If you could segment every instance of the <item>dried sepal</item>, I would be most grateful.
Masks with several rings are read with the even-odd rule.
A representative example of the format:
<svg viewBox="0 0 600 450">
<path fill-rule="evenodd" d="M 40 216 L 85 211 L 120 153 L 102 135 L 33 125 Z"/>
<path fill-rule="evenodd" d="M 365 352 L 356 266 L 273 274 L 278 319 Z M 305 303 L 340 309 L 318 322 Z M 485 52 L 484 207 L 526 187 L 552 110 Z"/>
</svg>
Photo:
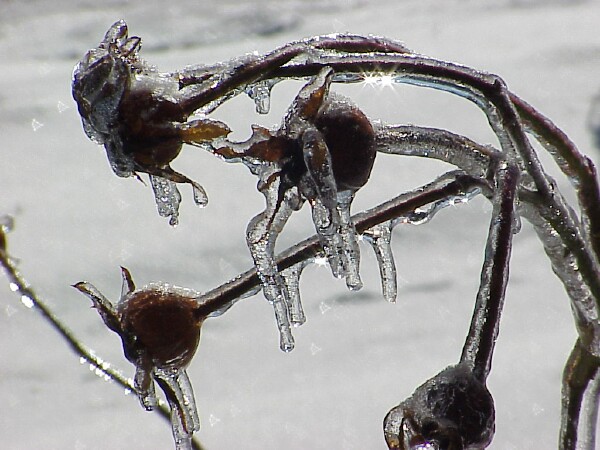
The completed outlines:
<svg viewBox="0 0 600 450">
<path fill-rule="evenodd" d="M 202 144 L 227 135 L 231 131 L 225 123 L 206 118 L 188 119 L 194 111 L 185 109 L 180 100 L 178 76 L 162 74 L 138 57 L 142 41 L 137 37 L 128 38 L 126 22 L 120 21 L 112 25 L 99 45 L 86 53 L 73 72 L 72 91 L 86 133 L 91 140 L 104 145 L 112 169 L 119 177 L 128 177 L 143 173 L 160 178 L 165 182 L 190 184 L 194 190 L 196 203 L 205 206 L 207 196 L 199 185 L 171 168 L 170 164 L 179 154 L 184 143 Z M 171 212 L 165 215 L 172 218 L 171 223 L 176 224 L 180 198 L 169 196 L 165 199 L 161 192 L 157 193 L 155 188 L 155 196 L 160 211 L 162 204 L 169 203 Z"/>
</svg>

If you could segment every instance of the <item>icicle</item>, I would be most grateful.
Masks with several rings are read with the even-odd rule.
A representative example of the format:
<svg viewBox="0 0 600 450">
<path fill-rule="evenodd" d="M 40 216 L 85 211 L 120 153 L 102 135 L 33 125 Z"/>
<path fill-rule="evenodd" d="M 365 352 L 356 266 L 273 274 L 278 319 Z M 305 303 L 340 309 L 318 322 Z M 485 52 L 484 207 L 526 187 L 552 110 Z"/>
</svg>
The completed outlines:
<svg viewBox="0 0 600 450">
<path fill-rule="evenodd" d="M 341 241 L 340 236 L 337 231 L 339 226 L 339 217 L 337 209 L 332 210 L 326 209 L 318 198 L 310 202 L 312 210 L 312 214 L 313 222 L 321 243 L 326 258 L 330 266 L 333 276 L 337 278 L 342 278 L 345 274 L 342 259 L 340 253 Z"/>
<path fill-rule="evenodd" d="M 171 407 L 172 414 L 177 414 L 182 427 L 182 434 L 190 438 L 193 433 L 200 429 L 200 422 L 194 398 L 193 390 L 188 376 L 185 370 L 173 369 L 157 369 L 155 375 L 158 381 L 166 383 L 164 386 L 161 382 L 161 388 L 165 391 L 170 403 L 173 403 Z"/>
<path fill-rule="evenodd" d="M 196 183 L 192 183 L 193 193 L 194 202 L 199 206 L 203 208 L 207 206 L 208 202 L 208 197 L 206 192 L 202 186 Z"/>
<path fill-rule="evenodd" d="M 248 96 L 254 101 L 257 114 L 268 114 L 270 110 L 270 95 L 272 87 L 278 82 L 275 80 L 267 80 L 252 84 L 246 87 L 245 91 Z"/>
<path fill-rule="evenodd" d="M 337 203 L 337 190 L 335 177 L 333 171 L 332 163 L 328 148 L 321 133 L 315 129 L 310 128 L 304 131 L 302 135 L 303 153 L 304 162 L 308 171 L 308 175 L 312 183 L 312 189 L 322 203 L 324 207 L 332 211 L 335 210 Z"/>
<path fill-rule="evenodd" d="M 288 303 L 290 319 L 291 324 L 295 326 L 299 326 L 305 323 L 306 319 L 301 302 L 299 286 L 299 282 L 302 271 L 305 267 L 313 262 L 313 258 L 309 258 L 298 263 L 290 267 L 282 272 L 288 294 Z"/>
<path fill-rule="evenodd" d="M 158 400 L 156 396 L 154 383 L 152 379 L 152 372 L 139 366 L 136 366 L 136 370 L 134 378 L 134 384 L 141 404 L 146 410 L 151 411 L 157 406 Z"/>
<path fill-rule="evenodd" d="M 375 226 L 365 231 L 363 235 L 364 239 L 370 244 L 374 251 L 378 262 L 380 272 L 383 296 L 387 301 L 392 303 L 396 302 L 397 294 L 397 277 L 396 268 L 391 247 L 391 240 L 394 221 L 390 221 L 385 223 Z"/>
<path fill-rule="evenodd" d="M 246 239 L 260 279 L 265 297 L 273 306 L 277 325 L 280 335 L 280 348 L 286 352 L 291 351 L 294 347 L 294 341 L 291 330 L 288 307 L 287 292 L 284 280 L 278 272 L 274 254 L 275 241 L 292 212 L 292 208 L 288 204 L 291 195 L 290 191 L 286 192 L 286 197 L 279 203 L 279 179 L 274 179 L 269 184 L 263 183 L 264 187 L 261 191 L 265 196 L 267 207 L 265 211 L 252 219 L 248 225 Z"/>
<path fill-rule="evenodd" d="M 355 291 L 362 288 L 362 283 L 359 272 L 360 258 L 360 251 L 356 231 L 352 222 L 350 209 L 354 194 L 351 190 L 338 193 L 338 209 L 340 220 L 339 234 L 341 238 L 343 246 L 343 251 L 342 255 L 345 274 L 347 287 L 351 290 Z"/>
<path fill-rule="evenodd" d="M 158 212 L 161 217 L 170 217 L 169 225 L 174 226 L 178 224 L 178 213 L 181 200 L 181 195 L 174 182 L 164 178 L 152 175 L 150 175 L 150 180 L 154 193 Z"/>
</svg>

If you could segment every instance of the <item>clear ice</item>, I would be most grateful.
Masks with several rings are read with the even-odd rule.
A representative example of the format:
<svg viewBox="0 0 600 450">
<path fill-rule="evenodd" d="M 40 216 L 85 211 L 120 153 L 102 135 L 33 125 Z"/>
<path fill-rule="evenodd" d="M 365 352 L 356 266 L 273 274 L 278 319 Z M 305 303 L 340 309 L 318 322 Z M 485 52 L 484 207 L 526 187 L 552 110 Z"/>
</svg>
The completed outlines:
<svg viewBox="0 0 600 450">
<path fill-rule="evenodd" d="M 351 191 L 338 192 L 338 208 L 340 221 L 339 230 L 343 246 L 342 255 L 346 284 L 349 289 L 354 291 L 362 288 L 362 283 L 359 272 L 360 256 L 360 251 L 358 243 L 358 237 L 351 218 L 351 205 L 354 195 Z"/>
<path fill-rule="evenodd" d="M 172 181 L 158 176 L 150 175 L 149 177 L 154 194 L 158 212 L 161 217 L 170 217 L 170 225 L 174 226 L 178 224 L 179 207 L 181 202 L 181 195 L 175 183 Z M 203 191 L 198 191 L 194 187 L 194 192 L 195 200 L 198 195 L 201 198 Z M 204 198 L 206 195 L 204 192 Z"/>
<path fill-rule="evenodd" d="M 188 376 L 185 370 L 173 369 L 168 370 L 160 369 L 156 369 L 154 376 L 167 397 L 170 406 L 172 430 L 177 450 L 192 450 L 192 445 L 191 440 L 194 432 L 199 431 L 200 427 L 200 422 L 195 402 L 193 390 Z"/>
<path fill-rule="evenodd" d="M 246 94 L 254 101 L 257 114 L 268 114 L 270 110 L 270 100 L 271 90 L 273 86 L 278 82 L 274 80 L 267 80 L 256 83 L 247 86 L 245 90 Z"/>
<path fill-rule="evenodd" d="M 263 292 L 266 298 L 273 306 L 277 325 L 280 336 L 280 348 L 286 352 L 291 351 L 294 347 L 294 341 L 291 330 L 288 294 L 284 280 L 277 267 L 275 260 L 274 250 L 276 239 L 293 211 L 288 202 L 294 194 L 291 190 L 286 192 L 283 199 L 279 198 L 280 178 L 273 178 L 262 183 L 262 192 L 265 196 L 266 202 L 266 208 L 264 212 L 254 217 L 248 225 L 246 237 L 248 246 L 255 263 L 256 268 L 263 287 Z"/>
<path fill-rule="evenodd" d="M 139 351 L 128 347 L 132 345 L 132 336 L 123 328 L 121 320 L 121 311 L 137 292 L 132 277 L 127 269 L 122 268 L 123 283 L 118 309 L 110 301 L 91 284 L 84 282 L 76 283 L 74 287 L 90 298 L 106 325 L 122 338 L 126 358 L 134 364 L 136 369 L 133 384 L 139 400 L 143 408 L 150 411 L 156 408 L 159 404 L 154 383 L 156 382 L 163 391 L 170 405 L 172 430 L 177 450 L 192 450 L 192 435 L 201 428 L 192 386 L 184 366 L 172 367 L 160 367 L 143 351 Z M 165 283 L 152 283 L 143 287 L 140 291 L 149 290 L 160 292 L 164 295 L 173 294 L 192 299 L 201 298 L 201 294 L 194 290 Z M 102 362 L 98 368 L 100 372 L 108 366 Z"/>
<path fill-rule="evenodd" d="M 379 268 L 381 280 L 383 297 L 389 302 L 394 303 L 397 297 L 397 276 L 395 263 L 391 247 L 391 241 L 394 221 L 388 221 L 388 222 L 375 226 L 367 230 L 363 234 L 363 239 L 370 244 L 374 251 Z"/>
<path fill-rule="evenodd" d="M 299 286 L 300 277 L 304 268 L 313 262 L 313 258 L 308 258 L 290 267 L 282 272 L 282 276 L 284 280 L 288 295 L 287 297 L 288 303 L 290 323 L 294 326 L 299 326 L 305 323 L 306 319 L 301 301 Z"/>
</svg>

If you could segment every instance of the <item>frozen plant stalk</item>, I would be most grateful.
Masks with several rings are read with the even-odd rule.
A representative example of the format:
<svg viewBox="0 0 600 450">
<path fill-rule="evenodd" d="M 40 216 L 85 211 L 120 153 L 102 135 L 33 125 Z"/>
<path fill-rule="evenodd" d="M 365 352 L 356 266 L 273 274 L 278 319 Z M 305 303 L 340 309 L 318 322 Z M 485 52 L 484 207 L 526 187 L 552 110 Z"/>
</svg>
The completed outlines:
<svg viewBox="0 0 600 450">
<path fill-rule="evenodd" d="M 200 429 L 200 424 L 192 387 L 185 369 L 189 364 L 198 346 L 201 326 L 205 318 L 197 313 L 199 293 L 191 290 L 162 283 L 155 283 L 136 290 L 129 271 L 122 268 L 123 286 L 121 298 L 116 307 L 91 284 L 84 282 L 77 283 L 73 286 L 90 298 L 107 326 L 121 337 L 126 358 L 136 366 L 134 384 L 142 406 L 149 411 L 157 406 L 154 384 L 155 380 L 166 395 L 171 411 L 171 421 L 173 434 L 177 449 L 184 450 L 191 449 L 192 434 Z"/>
<path fill-rule="evenodd" d="M 346 99 L 328 94 L 333 72 L 329 69 L 324 69 L 302 88 L 289 109 L 279 130 L 271 131 L 254 125 L 251 139 L 242 143 L 227 142 L 214 152 L 225 159 L 234 162 L 243 161 L 259 179 L 258 187 L 265 197 L 266 210 L 252 219 L 247 229 L 247 241 L 266 297 L 273 305 L 280 334 L 280 345 L 283 351 L 292 350 L 294 343 L 290 331 L 290 305 L 297 311 L 300 303 L 297 291 L 290 293 L 285 280 L 278 271 L 274 255 L 275 242 L 292 212 L 299 209 L 307 199 L 311 207 L 314 225 L 334 276 L 346 279 L 347 286 L 354 290 L 360 289 L 359 262 L 360 258 L 357 234 L 350 217 L 351 204 L 355 194 L 368 180 L 375 157 L 374 133 L 370 122 L 360 110 Z M 292 322 L 298 323 L 305 320 L 301 317 L 292 317 Z"/>
</svg>

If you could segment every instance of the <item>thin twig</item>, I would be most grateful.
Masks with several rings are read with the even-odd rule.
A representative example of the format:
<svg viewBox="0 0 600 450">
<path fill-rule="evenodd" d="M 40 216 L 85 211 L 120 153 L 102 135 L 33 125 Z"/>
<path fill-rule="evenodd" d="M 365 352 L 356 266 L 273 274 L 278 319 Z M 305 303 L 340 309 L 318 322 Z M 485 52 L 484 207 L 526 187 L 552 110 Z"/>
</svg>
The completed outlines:
<svg viewBox="0 0 600 450">
<path fill-rule="evenodd" d="M 8 279 L 11 290 L 21 296 L 21 301 L 26 305 L 38 311 L 54 330 L 57 331 L 70 348 L 81 358 L 87 362 L 108 379 L 127 390 L 133 392 L 137 392 L 131 380 L 125 377 L 118 371 L 112 368 L 111 364 L 96 355 L 94 351 L 83 345 L 70 329 L 68 329 L 37 294 L 21 274 L 6 251 L 6 234 L 0 229 L 0 251 L 0 265 L 4 270 Z M 162 402 L 155 411 L 170 424 L 170 411 Z M 202 444 L 193 440 L 192 445 L 195 450 L 203 450 Z"/>
</svg>

